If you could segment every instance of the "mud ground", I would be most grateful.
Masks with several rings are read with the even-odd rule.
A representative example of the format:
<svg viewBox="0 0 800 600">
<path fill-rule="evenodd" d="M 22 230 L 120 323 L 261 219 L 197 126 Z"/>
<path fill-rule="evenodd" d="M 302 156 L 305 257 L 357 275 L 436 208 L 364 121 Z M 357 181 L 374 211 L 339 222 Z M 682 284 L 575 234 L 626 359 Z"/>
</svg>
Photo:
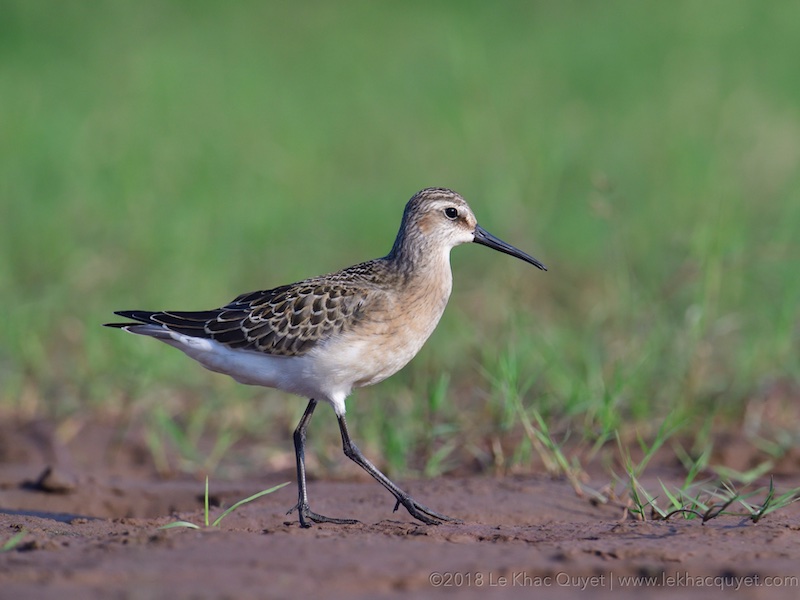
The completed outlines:
<svg viewBox="0 0 800 600">
<path fill-rule="evenodd" d="M 577 495 L 567 482 L 538 475 L 449 477 L 400 483 L 419 501 L 465 522 L 431 527 L 414 522 L 402 509 L 394 514 L 392 498 L 377 484 L 353 471 L 351 480 L 315 480 L 310 483 L 311 508 L 326 515 L 359 518 L 360 525 L 319 525 L 304 531 L 286 511 L 295 501 L 294 476 L 290 469 L 229 481 L 212 481 L 212 503 L 224 507 L 261 489 L 290 480 L 292 484 L 231 513 L 218 529 L 158 529 L 179 518 L 202 523 L 202 480 L 187 477 L 167 479 L 155 475 L 140 448 L 124 445 L 112 452 L 107 442 L 84 434 L 66 450 L 53 441 L 53 426 L 37 424 L 21 427 L 0 427 L 0 546 L 22 530 L 25 534 L 12 548 L 0 554 L 0 598 L 92 599 L 97 598 L 331 598 L 466 597 L 560 598 L 619 597 L 693 598 L 697 597 L 800 598 L 800 502 L 753 523 L 742 517 L 724 516 L 705 523 L 674 517 L 667 521 L 634 521 L 619 506 L 597 505 Z M 678 481 L 679 471 L 659 466 L 646 484 L 658 490 L 658 479 Z M 778 492 L 800 486 L 800 474 L 787 472 L 775 477 Z M 215 506 L 212 518 L 223 510 Z M 600 475 L 594 485 L 605 484 Z"/>
</svg>

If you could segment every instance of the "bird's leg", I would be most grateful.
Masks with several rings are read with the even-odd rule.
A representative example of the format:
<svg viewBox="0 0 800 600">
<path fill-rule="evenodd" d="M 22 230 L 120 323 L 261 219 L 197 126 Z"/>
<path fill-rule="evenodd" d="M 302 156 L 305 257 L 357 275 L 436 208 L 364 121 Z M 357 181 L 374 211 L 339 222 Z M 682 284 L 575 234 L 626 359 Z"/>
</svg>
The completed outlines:
<svg viewBox="0 0 800 600">
<path fill-rule="evenodd" d="M 305 467 L 305 452 L 306 430 L 317 404 L 317 400 L 311 399 L 293 434 L 296 457 L 298 489 L 298 503 L 286 513 L 289 514 L 297 508 L 301 528 L 307 528 L 311 526 L 309 520 L 317 523 L 326 522 L 341 524 L 353 524 L 359 521 L 352 519 L 340 519 L 327 517 L 310 511 L 308 500 Z"/>
<path fill-rule="evenodd" d="M 343 444 L 344 454 L 361 467 L 389 491 L 393 494 L 397 501 L 395 506 L 394 511 L 402 504 L 413 517 L 429 525 L 438 525 L 442 521 L 460 522 L 459 520 L 439 513 L 417 502 L 382 473 L 372 462 L 368 460 L 353 442 L 350 436 L 344 415 L 337 415 Z"/>
</svg>

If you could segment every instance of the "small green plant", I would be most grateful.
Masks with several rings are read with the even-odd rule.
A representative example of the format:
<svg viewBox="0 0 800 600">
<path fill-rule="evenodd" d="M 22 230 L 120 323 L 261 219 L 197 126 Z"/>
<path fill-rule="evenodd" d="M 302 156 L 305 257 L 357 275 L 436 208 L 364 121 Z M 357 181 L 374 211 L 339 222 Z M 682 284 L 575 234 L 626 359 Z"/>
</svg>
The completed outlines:
<svg viewBox="0 0 800 600">
<path fill-rule="evenodd" d="M 708 465 L 713 446 L 709 442 L 695 459 L 678 443 L 672 444 L 675 452 L 686 470 L 686 475 L 681 485 L 669 487 L 659 479 L 663 499 L 646 488 L 641 482 L 641 478 L 648 464 L 655 454 L 678 429 L 664 422 L 658 431 L 653 442 L 648 445 L 639 435 L 638 442 L 643 455 L 639 461 L 634 461 L 629 450 L 623 443 L 618 432 L 617 440 L 625 475 L 613 475 L 625 488 L 619 493 L 611 483 L 600 491 L 590 490 L 590 501 L 621 507 L 624 517 L 629 515 L 638 520 L 667 520 L 679 514 L 686 520 L 698 519 L 703 523 L 721 516 L 734 516 L 745 517 L 756 523 L 765 516 L 800 500 L 800 487 L 788 491 L 776 497 L 772 476 L 768 487 L 760 487 L 747 492 L 737 491 L 734 482 L 747 487 L 763 476 L 771 465 L 768 461 L 746 472 Z M 701 472 L 710 470 L 721 478 L 714 483 L 709 479 L 697 483 L 696 479 Z M 737 505 L 744 507 L 744 512 L 732 509 Z M 764 498 L 757 503 L 750 500 L 756 497 Z"/>
<path fill-rule="evenodd" d="M 259 492 L 237 502 L 226 510 L 212 522 L 210 524 L 209 507 L 209 481 L 207 476 L 205 482 L 204 505 L 204 523 L 205 527 L 218 527 L 226 516 L 245 504 L 249 503 L 261 497 L 274 492 L 290 483 L 291 482 L 285 482 L 268 489 Z M 184 520 L 179 520 L 160 527 L 158 529 L 169 529 L 182 527 L 196 529 L 201 529 L 200 525 Z"/>
<path fill-rule="evenodd" d="M 760 519 L 770 513 L 783 508 L 795 502 L 800 501 L 800 488 L 795 488 L 775 498 L 773 482 L 773 478 L 771 476 L 768 492 L 763 502 L 759 505 L 751 505 L 743 499 L 739 499 L 739 503 L 747 509 L 747 515 L 753 523 L 757 523 Z"/>
<path fill-rule="evenodd" d="M 655 520 L 665 520 L 679 514 L 688 519 L 700 518 L 702 523 L 723 515 L 746 517 L 755 523 L 768 514 L 800 500 L 800 488 L 795 488 L 783 494 L 776 498 L 772 476 L 770 482 L 768 488 L 760 488 L 743 494 L 738 492 L 730 482 L 722 482 L 722 489 L 699 491 L 695 497 L 686 498 L 681 490 L 678 495 L 672 494 L 662 482 L 662 488 L 669 499 L 671 506 L 671 510 L 664 510 L 657 507 L 654 497 L 647 502 L 653 509 Z M 753 497 L 761 495 L 766 491 L 766 495 L 760 503 L 752 504 L 747 500 Z M 746 509 L 745 513 L 729 510 L 736 502 Z"/>
<path fill-rule="evenodd" d="M 17 547 L 27 534 L 27 530 L 22 529 L 10 538 L 0 546 L 0 553 L 8 552 L 12 550 Z"/>
</svg>

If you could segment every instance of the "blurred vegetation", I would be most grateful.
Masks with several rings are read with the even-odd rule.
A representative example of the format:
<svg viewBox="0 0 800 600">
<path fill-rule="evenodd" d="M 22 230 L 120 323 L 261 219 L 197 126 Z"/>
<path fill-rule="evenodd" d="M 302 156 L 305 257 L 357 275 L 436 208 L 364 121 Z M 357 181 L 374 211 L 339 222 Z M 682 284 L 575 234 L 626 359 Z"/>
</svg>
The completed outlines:
<svg viewBox="0 0 800 600">
<path fill-rule="evenodd" d="M 520 410 L 540 416 L 559 439 L 600 444 L 620 431 L 654 432 L 667 416 L 695 436 L 728 426 L 783 445 L 797 442 L 800 374 L 800 77 L 800 5 L 790 2 L 472 2 L 114 2 L 0 1 L 0 301 L 7 314 L 0 331 L 0 411 L 7 415 L 64 419 L 89 414 L 140 422 L 151 428 L 154 455 L 163 441 L 190 447 L 206 434 L 224 435 L 224 446 L 252 437 L 270 453 L 291 451 L 288 435 L 305 404 L 275 391 L 250 389 L 204 370 L 173 349 L 102 328 L 114 309 L 202 309 L 221 305 L 242 291 L 269 288 L 387 253 L 407 198 L 430 185 L 451 187 L 466 196 L 485 228 L 544 261 L 549 273 L 479 247 L 454 250 L 454 294 L 443 322 L 423 351 L 403 372 L 377 387 L 357 391 L 349 406 L 356 438 L 389 469 L 441 472 L 471 454 L 480 465 L 524 466 L 532 454 L 520 421 Z M 339 444 L 331 417 L 311 426 L 319 447 Z"/>
</svg>

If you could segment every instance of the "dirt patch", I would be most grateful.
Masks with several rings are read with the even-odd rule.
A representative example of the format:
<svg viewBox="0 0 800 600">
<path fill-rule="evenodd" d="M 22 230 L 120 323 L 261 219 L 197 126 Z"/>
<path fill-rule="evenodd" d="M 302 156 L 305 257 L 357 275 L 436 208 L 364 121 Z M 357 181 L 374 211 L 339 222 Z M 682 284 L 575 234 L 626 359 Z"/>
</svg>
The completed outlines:
<svg viewBox="0 0 800 600">
<path fill-rule="evenodd" d="M 49 426 L 38 424 L 4 431 L 0 445 L 0 545 L 21 530 L 27 532 L 13 549 L 0 555 L 0 598 L 295 598 L 323 594 L 327 598 L 428 597 L 456 593 L 464 597 L 484 597 L 488 591 L 508 597 L 579 597 L 645 593 L 678 598 L 736 593 L 742 597 L 796 597 L 800 590 L 800 507 L 797 503 L 754 524 L 739 517 L 723 517 L 704 524 L 677 518 L 664 522 L 625 521 L 619 508 L 591 505 L 566 483 L 539 476 L 442 478 L 429 481 L 407 481 L 403 484 L 419 501 L 465 521 L 433 527 L 417 524 L 401 510 L 392 514 L 392 498 L 372 481 L 311 481 L 312 508 L 326 515 L 360 518 L 358 525 L 319 525 L 303 531 L 285 510 L 295 502 L 293 484 L 228 515 L 219 529 L 157 529 L 179 517 L 201 523 L 201 481 L 192 478 L 161 480 L 127 441 L 113 461 L 106 445 L 96 453 L 97 469 L 88 470 L 90 453 L 70 452 L 72 465 L 64 465 Z M 212 499 L 224 506 L 264 488 L 293 478 L 291 471 L 232 482 L 212 481 Z M 784 476 L 774 482 L 780 491 L 800 485 L 800 476 Z M 649 483 L 657 490 L 656 476 L 673 480 L 679 473 L 660 470 Z M 102 440 L 86 437 L 82 440 L 101 445 Z"/>
</svg>

